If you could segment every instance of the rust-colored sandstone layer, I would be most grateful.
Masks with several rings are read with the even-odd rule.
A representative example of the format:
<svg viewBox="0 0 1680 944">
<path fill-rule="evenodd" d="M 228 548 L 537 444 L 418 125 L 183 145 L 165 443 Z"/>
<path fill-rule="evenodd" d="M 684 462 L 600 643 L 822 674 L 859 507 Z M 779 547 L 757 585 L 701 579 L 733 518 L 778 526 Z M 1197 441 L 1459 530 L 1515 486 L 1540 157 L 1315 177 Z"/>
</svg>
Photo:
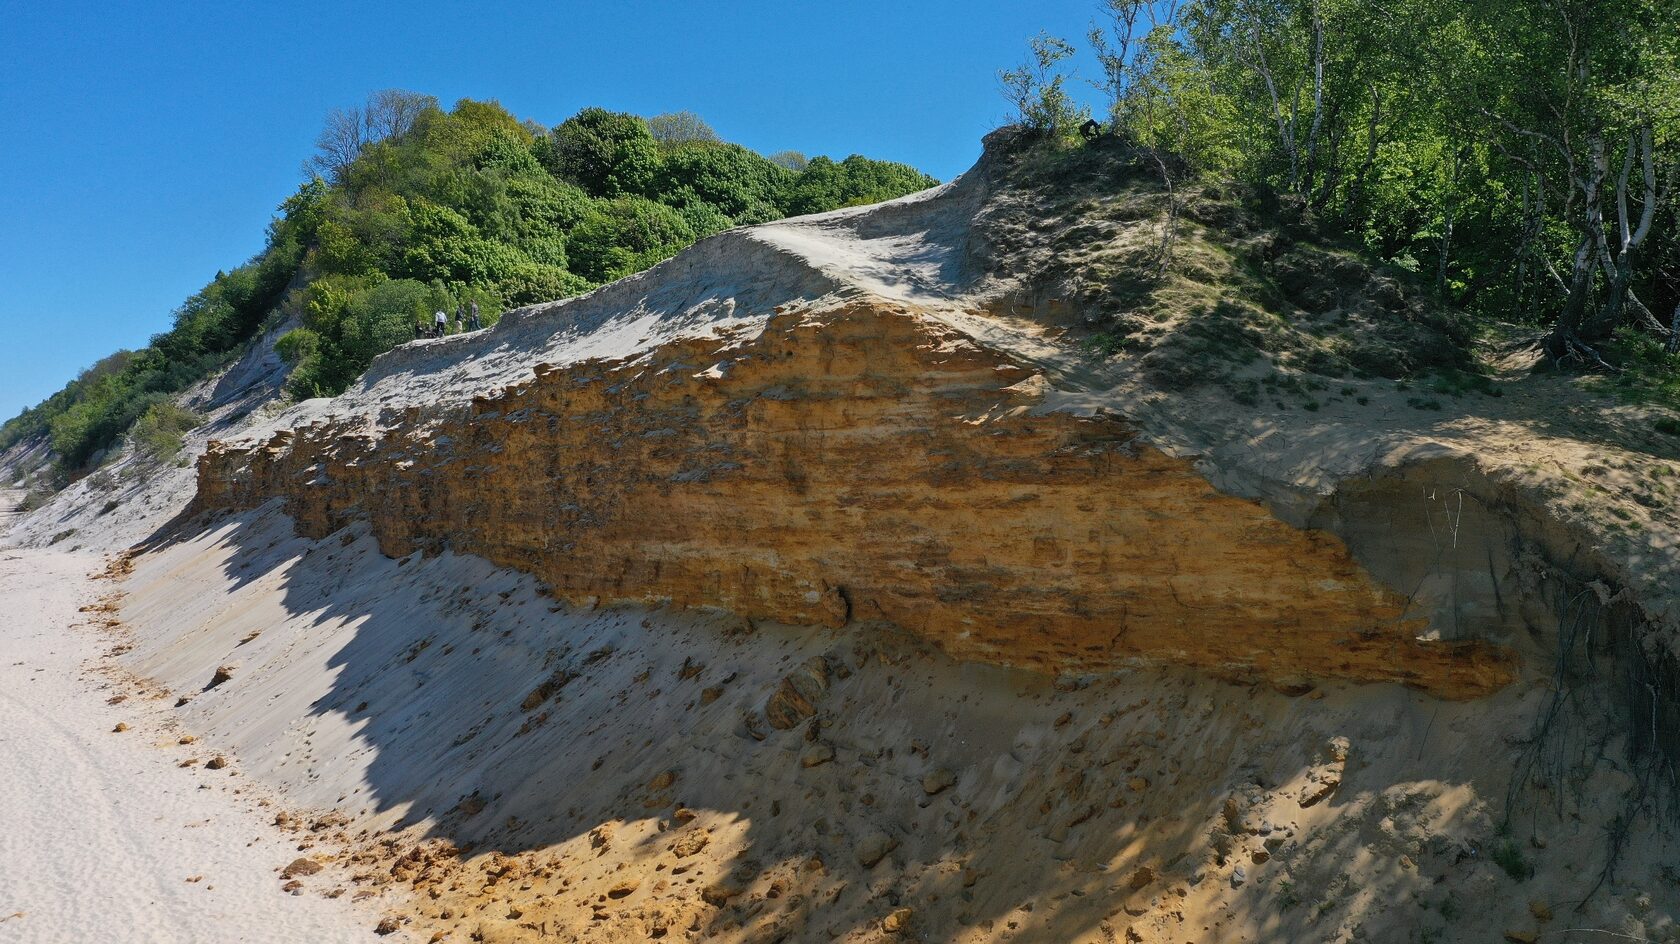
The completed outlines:
<svg viewBox="0 0 1680 944">
<path fill-rule="evenodd" d="M 365 516 L 389 555 L 448 547 L 535 574 L 564 598 L 674 602 L 796 624 L 882 619 L 923 635 L 956 656 L 1062 671 L 1157 660 L 1272 681 L 1304 676 L 1404 682 L 1450 698 L 1486 694 L 1512 679 L 1514 662 L 1505 650 L 1477 642 L 1423 642 L 1401 596 L 1371 580 L 1335 536 L 1284 525 L 1258 503 L 1221 494 L 1185 461 L 1152 449 L 1121 419 L 1042 410 L 1044 386 L 1032 371 L 902 307 L 859 303 L 816 314 L 777 314 L 756 337 L 687 339 L 630 360 L 536 367 L 535 379 L 459 408 L 413 409 L 377 430 L 365 422 L 324 422 L 277 434 L 265 443 L 215 444 L 199 462 L 199 508 L 252 507 L 282 495 L 302 532 L 317 538 Z"/>
</svg>

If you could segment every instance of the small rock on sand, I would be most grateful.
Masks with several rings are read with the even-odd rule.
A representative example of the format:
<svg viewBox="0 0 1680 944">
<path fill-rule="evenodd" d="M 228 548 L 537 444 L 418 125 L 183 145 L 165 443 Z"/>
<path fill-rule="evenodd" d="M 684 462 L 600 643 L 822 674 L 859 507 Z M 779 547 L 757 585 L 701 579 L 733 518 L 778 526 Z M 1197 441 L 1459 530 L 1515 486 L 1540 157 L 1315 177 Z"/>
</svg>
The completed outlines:
<svg viewBox="0 0 1680 944">
<path fill-rule="evenodd" d="M 113 727 L 112 731 L 115 733 L 120 733 L 128 730 L 129 726 L 123 722 L 119 722 Z"/>
<path fill-rule="evenodd" d="M 912 909 L 905 907 L 893 911 L 882 920 L 882 930 L 888 933 L 897 933 L 907 928 L 913 915 Z"/>
<path fill-rule="evenodd" d="M 671 846 L 670 849 L 674 855 L 680 858 L 685 858 L 696 854 L 703 850 L 708 843 L 710 838 L 709 834 L 702 830 L 696 830 L 679 837 Z"/>
<path fill-rule="evenodd" d="M 324 868 L 320 863 L 306 857 L 299 857 L 286 866 L 281 873 L 282 878 L 290 879 L 299 876 L 306 876 L 316 874 Z"/>
<path fill-rule="evenodd" d="M 732 898 L 741 894 L 742 889 L 730 880 L 725 879 L 704 888 L 701 893 L 703 901 L 718 907 L 722 907 Z"/>
<path fill-rule="evenodd" d="M 898 845 L 897 840 L 883 832 L 875 832 L 861 837 L 856 847 L 856 857 L 858 862 L 865 867 L 873 867 Z"/>
<path fill-rule="evenodd" d="M 924 775 L 922 779 L 922 786 L 925 793 L 929 795 L 936 795 L 954 785 L 956 781 L 956 774 L 948 768 L 937 768 Z"/>
</svg>

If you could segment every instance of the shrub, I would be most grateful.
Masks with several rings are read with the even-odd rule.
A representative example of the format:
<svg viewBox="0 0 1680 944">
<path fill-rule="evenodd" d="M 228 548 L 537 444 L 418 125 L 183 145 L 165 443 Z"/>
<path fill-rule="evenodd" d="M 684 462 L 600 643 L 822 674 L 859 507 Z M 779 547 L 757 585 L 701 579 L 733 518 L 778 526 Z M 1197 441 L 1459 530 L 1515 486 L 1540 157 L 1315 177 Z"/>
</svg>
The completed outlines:
<svg viewBox="0 0 1680 944">
<path fill-rule="evenodd" d="M 589 281 L 560 267 L 544 265 L 532 265 L 503 279 L 497 286 L 502 302 L 511 307 L 556 300 L 578 294 L 592 287 Z"/>
<path fill-rule="evenodd" d="M 854 154 L 839 164 L 825 157 L 814 158 L 791 184 L 782 210 L 791 215 L 814 213 L 838 208 L 878 202 L 937 185 L 937 181 L 904 164 L 872 160 Z"/>
<path fill-rule="evenodd" d="M 612 281 L 670 256 L 694 239 L 694 233 L 680 214 L 668 206 L 639 197 L 622 197 L 599 205 L 571 234 L 568 250 L 573 270 L 586 278 L 599 282 Z"/>
<path fill-rule="evenodd" d="M 561 178 L 575 183 L 593 195 L 609 197 L 643 192 L 652 178 L 658 162 L 658 147 L 648 126 L 640 117 L 598 108 L 586 108 L 554 129 L 549 136 L 549 143 L 543 154 L 551 171 Z"/>
<path fill-rule="evenodd" d="M 653 178 L 653 189 L 662 201 L 678 207 L 685 207 L 698 202 L 710 205 L 737 223 L 763 222 L 780 217 L 779 206 L 794 174 L 739 145 L 691 142 L 666 149 Z"/>
<path fill-rule="evenodd" d="M 172 457 L 180 451 L 185 433 L 201 424 L 205 418 L 180 406 L 172 400 L 165 399 L 152 404 L 133 425 L 131 437 L 138 451 L 153 458 L 164 459 Z"/>
<path fill-rule="evenodd" d="M 320 336 L 315 332 L 307 328 L 299 328 L 288 332 L 276 340 L 275 349 L 281 358 L 290 364 L 298 364 L 316 355 L 320 345 Z"/>
<path fill-rule="evenodd" d="M 294 395 L 304 397 L 336 395 L 348 387 L 380 353 L 415 337 L 416 327 L 431 309 L 432 292 L 427 285 L 409 278 L 374 282 L 326 277 L 309 286 L 305 328 L 289 332 L 276 343 L 283 357 L 295 364 L 287 386 Z"/>
<path fill-rule="evenodd" d="M 1510 839 L 1505 839 L 1495 847 L 1492 853 L 1492 860 L 1515 881 L 1524 881 L 1534 875 L 1534 867 L 1528 862 L 1515 842 Z"/>
</svg>

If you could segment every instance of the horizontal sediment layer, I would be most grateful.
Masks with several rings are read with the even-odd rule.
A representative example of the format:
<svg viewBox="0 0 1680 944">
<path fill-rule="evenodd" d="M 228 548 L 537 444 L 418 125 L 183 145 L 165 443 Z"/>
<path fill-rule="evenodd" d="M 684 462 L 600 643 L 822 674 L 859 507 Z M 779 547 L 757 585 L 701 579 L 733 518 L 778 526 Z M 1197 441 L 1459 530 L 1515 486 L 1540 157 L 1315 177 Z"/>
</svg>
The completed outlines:
<svg viewBox="0 0 1680 944">
<path fill-rule="evenodd" d="M 639 359 L 536 366 L 535 378 L 459 407 L 410 408 L 377 430 L 360 420 L 320 421 L 256 443 L 217 443 L 199 460 L 199 508 L 250 508 L 280 496 L 302 532 L 318 538 L 363 517 L 392 556 L 447 547 L 534 574 L 562 597 L 716 607 L 787 623 L 890 621 L 960 657 L 1064 672 L 1156 661 L 1276 681 L 1305 677 L 1402 682 L 1453 699 L 1487 694 L 1514 678 L 1514 656 L 1485 642 L 1421 640 L 1427 626 L 1401 595 L 1370 577 L 1334 535 L 1283 524 L 1258 503 L 1217 492 L 1189 463 L 1152 448 L 1123 418 L 1042 410 L 1044 380 L 1028 368 L 896 305 L 854 302 L 817 313 L 776 314 L 760 332 L 674 341 Z"/>
</svg>

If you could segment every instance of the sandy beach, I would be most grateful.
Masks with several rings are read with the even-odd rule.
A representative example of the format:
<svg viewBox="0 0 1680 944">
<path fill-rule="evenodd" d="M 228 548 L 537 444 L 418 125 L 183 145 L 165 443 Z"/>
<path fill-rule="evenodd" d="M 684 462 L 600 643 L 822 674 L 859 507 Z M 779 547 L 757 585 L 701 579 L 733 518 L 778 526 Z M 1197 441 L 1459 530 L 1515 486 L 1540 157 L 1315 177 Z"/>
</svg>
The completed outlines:
<svg viewBox="0 0 1680 944">
<path fill-rule="evenodd" d="M 88 618 L 77 609 L 95 601 L 103 589 L 87 576 L 102 565 L 93 555 L 10 549 L 0 551 L 0 768 L 0 943 L 49 944 L 96 941 L 171 944 L 199 942 L 347 942 L 373 940 L 376 917 L 345 900 L 282 892 L 278 871 L 299 853 L 267 819 L 238 778 L 196 767 L 180 770 L 156 719 L 165 706 L 140 698 L 107 705 L 111 692 L 85 666 L 109 645 L 85 625 Z"/>
</svg>

